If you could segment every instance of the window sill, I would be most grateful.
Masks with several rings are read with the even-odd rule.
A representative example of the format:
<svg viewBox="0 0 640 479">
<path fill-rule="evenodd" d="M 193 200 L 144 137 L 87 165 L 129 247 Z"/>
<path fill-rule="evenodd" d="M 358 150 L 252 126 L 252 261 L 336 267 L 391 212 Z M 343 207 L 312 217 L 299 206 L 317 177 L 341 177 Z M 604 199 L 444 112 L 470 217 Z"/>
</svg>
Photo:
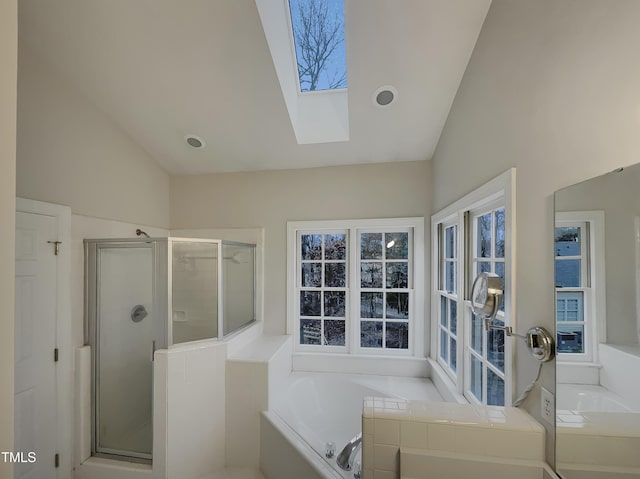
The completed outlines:
<svg viewBox="0 0 640 479">
<path fill-rule="evenodd" d="M 602 364 L 590 362 L 567 361 L 563 361 L 559 358 L 556 362 L 556 377 L 557 383 L 572 384 L 588 384 L 597 385 L 600 381 L 599 377 Z"/>
<path fill-rule="evenodd" d="M 431 379 L 436 388 L 447 402 L 451 402 L 461 404 L 469 404 L 469 401 L 462 395 L 458 392 L 456 387 L 449 376 L 440 364 L 439 365 L 435 359 L 429 358 L 427 360 L 429 364 L 431 372 Z"/>
<path fill-rule="evenodd" d="M 292 371 L 325 372 L 359 374 L 369 374 L 391 376 L 414 377 L 430 377 L 430 367 L 426 358 L 410 356 L 382 356 L 329 353 L 295 352 L 292 358 Z"/>
</svg>

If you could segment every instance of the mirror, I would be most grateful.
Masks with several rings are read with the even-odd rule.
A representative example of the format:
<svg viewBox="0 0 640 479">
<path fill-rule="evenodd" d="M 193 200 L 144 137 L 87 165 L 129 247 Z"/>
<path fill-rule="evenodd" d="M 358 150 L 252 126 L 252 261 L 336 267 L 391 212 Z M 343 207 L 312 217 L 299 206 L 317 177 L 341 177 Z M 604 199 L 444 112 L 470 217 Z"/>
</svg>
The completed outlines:
<svg viewBox="0 0 640 479">
<path fill-rule="evenodd" d="M 471 307 L 474 314 L 484 319 L 487 327 L 496 316 L 504 293 L 504 288 L 502 280 L 497 274 L 485 272 L 481 272 L 474 280 L 471 293 Z"/>
<path fill-rule="evenodd" d="M 601 176 L 556 192 L 554 250 L 556 299 L 556 335 L 557 339 L 556 388 L 556 470 L 565 479 L 613 478 L 618 479 L 640 477 L 640 196 L 640 164 Z"/>
</svg>

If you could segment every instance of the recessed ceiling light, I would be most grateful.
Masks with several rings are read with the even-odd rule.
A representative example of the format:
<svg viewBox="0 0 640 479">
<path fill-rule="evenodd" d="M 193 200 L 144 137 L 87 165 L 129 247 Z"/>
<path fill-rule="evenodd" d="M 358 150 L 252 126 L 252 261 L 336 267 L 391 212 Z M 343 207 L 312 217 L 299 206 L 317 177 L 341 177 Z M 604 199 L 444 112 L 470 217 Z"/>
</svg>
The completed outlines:
<svg viewBox="0 0 640 479">
<path fill-rule="evenodd" d="M 394 87 L 387 85 L 378 88 L 375 91 L 372 98 L 374 105 L 381 107 L 385 107 L 390 105 L 396 99 L 398 94 L 397 90 Z"/>
<path fill-rule="evenodd" d="M 195 135 L 190 134 L 184 137 L 185 140 L 188 145 L 195 149 L 200 149 L 205 147 L 205 143 L 203 139 Z"/>
</svg>

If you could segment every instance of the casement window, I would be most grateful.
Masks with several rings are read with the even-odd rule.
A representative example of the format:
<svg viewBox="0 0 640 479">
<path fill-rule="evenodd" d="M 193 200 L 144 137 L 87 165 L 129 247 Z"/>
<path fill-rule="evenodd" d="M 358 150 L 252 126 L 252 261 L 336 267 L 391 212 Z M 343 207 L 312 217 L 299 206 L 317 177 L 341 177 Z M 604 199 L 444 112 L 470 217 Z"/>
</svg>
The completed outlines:
<svg viewBox="0 0 640 479">
<path fill-rule="evenodd" d="M 423 218 L 402 218 L 398 219 L 288 222 L 289 273 L 288 323 L 295 338 L 297 351 L 367 354 L 408 355 L 424 354 L 424 293 Z"/>
<path fill-rule="evenodd" d="M 513 326 L 512 307 L 513 303 L 511 282 L 513 263 L 511 255 L 515 233 L 512 225 L 513 203 L 512 185 L 515 171 L 511 170 L 461 199 L 432 217 L 433 251 L 432 330 L 431 355 L 448 375 L 459 393 L 464 395 L 472 403 L 494 405 L 510 405 L 512 400 L 511 361 L 506 360 L 511 356 L 511 343 L 505 341 L 504 332 L 495 330 L 485 331 L 483 320 L 472 313 L 469 300 L 472 283 L 476 276 L 483 272 L 495 273 L 503 279 L 505 293 L 494 323 L 501 326 Z"/>
<path fill-rule="evenodd" d="M 601 279 L 603 254 L 597 254 L 596 250 L 604 252 L 604 236 L 603 229 L 604 213 L 596 211 L 560 212 L 556 214 L 555 238 L 554 243 L 556 300 L 557 350 L 559 361 L 569 361 L 592 362 L 596 360 L 599 326 L 595 318 L 604 318 L 604 283 Z"/>
<path fill-rule="evenodd" d="M 465 376 L 465 395 L 485 404 L 494 405 L 505 405 L 505 339 L 503 331 L 497 330 L 484 331 L 484 324 L 482 319 L 472 313 L 467 306 L 465 315 L 470 318 L 469 342 L 465 349 L 465 369 L 471 373 Z M 501 198 L 495 203 L 468 212 L 470 227 L 466 230 L 470 233 L 471 253 L 467 255 L 466 261 L 471 263 L 471 275 L 468 279 L 474 278 L 482 272 L 496 273 L 505 282 L 505 215 L 504 200 Z M 504 300 L 494 321 L 499 326 L 510 325 L 510 321 L 505 317 Z M 510 298 L 510 292 L 505 284 L 504 298 Z"/>
</svg>

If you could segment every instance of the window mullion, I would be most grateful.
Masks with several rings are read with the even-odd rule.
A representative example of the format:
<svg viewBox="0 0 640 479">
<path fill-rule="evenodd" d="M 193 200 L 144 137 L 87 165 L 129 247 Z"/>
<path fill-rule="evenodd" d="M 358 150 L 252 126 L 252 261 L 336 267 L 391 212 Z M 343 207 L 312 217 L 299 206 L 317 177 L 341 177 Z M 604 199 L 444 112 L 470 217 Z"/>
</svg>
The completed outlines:
<svg viewBox="0 0 640 479">
<path fill-rule="evenodd" d="M 482 403 L 487 405 L 488 401 L 488 339 L 487 341 L 488 336 L 487 331 L 486 332 L 483 324 L 482 331 L 482 353 L 481 357 L 482 371 Z"/>
<path fill-rule="evenodd" d="M 591 239 L 590 228 L 590 223 L 588 221 L 584 223 L 582 235 L 581 252 L 581 256 L 583 257 L 582 272 L 581 270 L 582 280 L 582 285 L 586 287 L 591 287 L 591 255 L 589 254 L 590 248 Z"/>
<path fill-rule="evenodd" d="M 443 291 L 446 287 L 445 280 L 446 269 L 445 252 L 445 243 L 444 232 L 445 228 L 443 223 L 438 223 L 437 228 L 437 246 L 438 250 L 437 261 L 437 279 L 438 277 L 436 288 Z"/>
<path fill-rule="evenodd" d="M 361 291 L 360 278 L 360 259 L 358 236 L 358 231 L 355 227 L 348 230 L 349 240 L 349 256 L 348 254 L 350 277 L 349 275 L 350 292 L 351 299 L 350 304 L 349 331 L 351 332 L 350 339 L 350 351 L 360 351 L 360 311 L 359 311 Z"/>
<path fill-rule="evenodd" d="M 467 231 L 468 213 L 459 211 L 457 220 L 458 228 L 457 242 L 456 246 L 457 258 L 456 273 L 457 294 L 458 328 L 457 336 L 460 340 L 457 349 L 457 361 L 458 367 L 456 372 L 458 392 L 463 395 L 466 387 L 466 382 L 469 375 L 469 369 L 470 365 L 467 364 L 467 355 L 466 351 L 470 343 L 470 338 L 467 332 L 471 329 L 467 327 L 470 321 L 468 309 L 464 303 L 466 296 L 465 290 L 467 254 L 466 250 L 467 242 Z"/>
</svg>

